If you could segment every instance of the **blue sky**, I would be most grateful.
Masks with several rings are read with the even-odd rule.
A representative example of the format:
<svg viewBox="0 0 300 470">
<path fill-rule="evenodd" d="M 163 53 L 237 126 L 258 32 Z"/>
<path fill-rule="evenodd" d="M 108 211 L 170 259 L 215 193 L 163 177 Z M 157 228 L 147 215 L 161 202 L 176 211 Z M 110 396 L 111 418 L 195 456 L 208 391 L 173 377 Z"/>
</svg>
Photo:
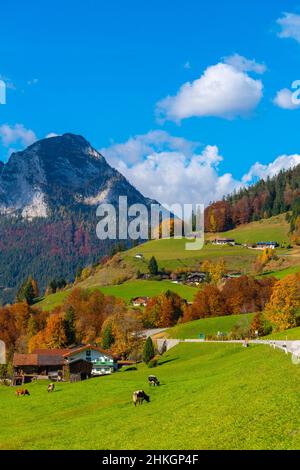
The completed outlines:
<svg viewBox="0 0 300 470">
<path fill-rule="evenodd" d="M 282 93 L 274 104 L 275 96 L 284 89 L 290 90 L 293 81 L 300 79 L 300 1 L 276 0 L 272 2 L 225 0 L 155 0 L 144 2 L 135 0 L 81 1 L 24 2 L 19 0 L 1 5 L 0 52 L 0 76 L 7 86 L 7 103 L 0 106 L 0 158 L 5 161 L 12 150 L 22 148 L 36 138 L 42 138 L 51 133 L 73 132 L 83 135 L 136 185 L 148 195 L 171 200 L 179 191 L 183 199 L 193 189 L 195 199 L 199 183 L 199 197 L 208 200 L 218 197 L 248 180 L 274 173 L 276 169 L 300 162 L 299 108 L 286 103 L 290 96 Z M 209 68 L 210 81 L 229 72 L 228 81 L 232 80 L 233 94 L 240 85 L 239 95 L 230 97 L 226 110 L 220 111 L 220 96 L 205 96 L 205 81 L 197 82 Z M 181 88 L 188 81 L 193 88 L 182 94 Z M 165 194 L 165 181 L 170 181 L 170 194 Z M 157 108 L 164 110 L 158 119 Z M 258 161 L 261 166 L 250 169 Z M 200 166 L 202 171 L 193 171 Z"/>
</svg>

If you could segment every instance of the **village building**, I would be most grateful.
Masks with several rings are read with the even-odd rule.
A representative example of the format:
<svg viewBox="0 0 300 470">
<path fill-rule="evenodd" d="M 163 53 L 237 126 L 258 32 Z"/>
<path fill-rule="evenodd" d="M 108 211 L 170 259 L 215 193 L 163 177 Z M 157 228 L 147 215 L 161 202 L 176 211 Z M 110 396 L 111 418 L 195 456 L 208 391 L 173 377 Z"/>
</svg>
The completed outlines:
<svg viewBox="0 0 300 470">
<path fill-rule="evenodd" d="M 215 245 L 235 245 L 236 243 L 234 239 L 230 238 L 215 238 L 212 243 Z"/>
<path fill-rule="evenodd" d="M 97 347 L 92 345 L 83 345 L 78 347 L 66 349 L 37 349 L 29 354 L 23 354 L 15 353 L 13 357 L 14 376 L 13 377 L 13 385 L 17 385 L 29 382 L 35 379 L 45 379 L 49 378 L 52 380 L 78 381 L 87 379 L 93 376 L 111 374 L 114 370 L 114 359 Z"/>
<path fill-rule="evenodd" d="M 185 283 L 187 284 L 196 285 L 196 286 L 206 281 L 207 277 L 207 273 L 203 272 L 195 272 L 188 274 Z"/>
<path fill-rule="evenodd" d="M 272 241 L 267 242 L 261 241 L 256 244 L 256 248 L 262 250 L 267 248 L 272 249 L 274 249 L 278 247 L 280 245 L 276 242 Z"/>
<path fill-rule="evenodd" d="M 135 307 L 142 307 L 140 306 L 146 307 L 149 301 L 149 297 L 143 296 L 139 296 L 141 297 L 132 298 L 131 300 L 131 304 Z"/>
<path fill-rule="evenodd" d="M 143 254 L 137 253 L 136 255 L 135 253 L 135 258 L 138 259 L 143 259 Z"/>
<path fill-rule="evenodd" d="M 225 274 L 223 277 L 226 279 L 231 279 L 238 278 L 242 276 L 242 273 L 240 272 L 232 272 Z"/>
</svg>

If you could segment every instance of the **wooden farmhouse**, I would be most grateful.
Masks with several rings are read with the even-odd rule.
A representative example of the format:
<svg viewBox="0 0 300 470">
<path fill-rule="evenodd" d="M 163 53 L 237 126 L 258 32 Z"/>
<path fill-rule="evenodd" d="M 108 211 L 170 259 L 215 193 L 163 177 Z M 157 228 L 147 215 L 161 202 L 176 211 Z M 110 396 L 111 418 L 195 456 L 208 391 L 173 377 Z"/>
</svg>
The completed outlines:
<svg viewBox="0 0 300 470">
<path fill-rule="evenodd" d="M 30 354 L 23 354 L 15 353 L 13 359 L 14 375 L 13 384 L 16 385 L 32 381 L 34 379 L 48 378 L 52 380 L 56 380 L 75 381 L 84 380 L 93 376 L 107 375 L 113 372 L 115 367 L 113 358 L 97 347 L 90 344 L 68 349 L 38 349 Z"/>
</svg>

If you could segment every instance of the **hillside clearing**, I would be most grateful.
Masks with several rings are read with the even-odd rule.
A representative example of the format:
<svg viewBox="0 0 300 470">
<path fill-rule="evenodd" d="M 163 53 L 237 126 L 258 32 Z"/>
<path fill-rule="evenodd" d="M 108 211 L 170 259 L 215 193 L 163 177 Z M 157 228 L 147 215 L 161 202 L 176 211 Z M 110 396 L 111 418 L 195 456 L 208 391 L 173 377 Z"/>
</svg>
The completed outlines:
<svg viewBox="0 0 300 470">
<path fill-rule="evenodd" d="M 209 238 L 223 237 L 234 238 L 239 243 L 256 243 L 259 241 L 276 241 L 280 244 L 289 242 L 289 224 L 286 220 L 286 214 L 280 214 L 282 215 L 275 216 L 268 219 L 264 219 L 239 226 L 232 230 L 216 234 L 208 234 Z"/>
</svg>

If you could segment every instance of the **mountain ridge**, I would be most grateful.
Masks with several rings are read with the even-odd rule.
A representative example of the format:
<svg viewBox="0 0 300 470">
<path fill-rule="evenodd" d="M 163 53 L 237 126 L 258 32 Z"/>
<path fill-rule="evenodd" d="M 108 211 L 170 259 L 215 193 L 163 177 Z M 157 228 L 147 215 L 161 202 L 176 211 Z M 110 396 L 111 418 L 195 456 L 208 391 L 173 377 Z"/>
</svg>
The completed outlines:
<svg viewBox="0 0 300 470">
<path fill-rule="evenodd" d="M 56 210 L 58 206 L 76 210 L 80 209 L 84 210 L 88 206 L 95 206 L 102 202 L 117 203 L 119 194 L 127 195 L 129 203 L 142 203 L 149 205 L 151 200 L 145 197 L 128 182 L 124 176 L 106 162 L 105 157 L 92 147 L 90 143 L 81 136 L 69 133 L 62 135 L 39 140 L 22 151 L 13 153 L 7 163 L 3 164 L 0 176 L 0 214 L 18 215 L 24 218 L 46 217 Z"/>
</svg>

